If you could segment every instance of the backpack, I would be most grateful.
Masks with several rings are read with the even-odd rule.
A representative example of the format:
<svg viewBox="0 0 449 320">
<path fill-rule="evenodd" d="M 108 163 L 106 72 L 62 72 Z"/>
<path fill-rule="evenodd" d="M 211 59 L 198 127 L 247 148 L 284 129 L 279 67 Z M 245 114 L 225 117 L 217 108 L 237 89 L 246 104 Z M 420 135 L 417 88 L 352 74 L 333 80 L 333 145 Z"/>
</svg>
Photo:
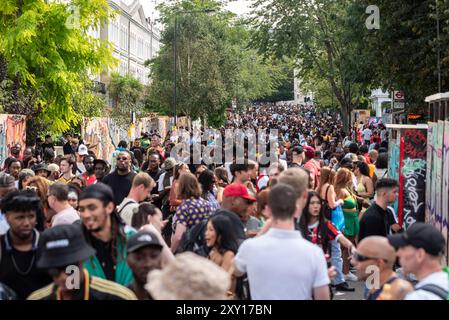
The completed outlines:
<svg viewBox="0 0 449 320">
<path fill-rule="evenodd" d="M 191 227 L 185 231 L 182 237 L 177 253 L 188 252 L 186 251 L 192 252 L 199 255 L 203 257 L 207 257 L 209 252 L 205 242 L 205 233 L 208 219 L 203 219 L 201 222 Z"/>
</svg>

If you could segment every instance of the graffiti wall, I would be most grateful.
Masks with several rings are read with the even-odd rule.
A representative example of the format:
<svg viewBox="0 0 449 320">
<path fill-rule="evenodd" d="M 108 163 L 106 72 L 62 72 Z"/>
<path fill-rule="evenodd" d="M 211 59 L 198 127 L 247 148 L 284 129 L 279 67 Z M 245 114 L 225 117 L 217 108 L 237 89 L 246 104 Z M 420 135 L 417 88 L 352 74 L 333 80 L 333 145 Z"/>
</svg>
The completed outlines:
<svg viewBox="0 0 449 320">
<path fill-rule="evenodd" d="M 425 186 L 426 174 L 427 146 L 427 137 L 425 129 L 404 129 L 401 141 L 403 151 L 402 162 L 402 179 L 401 179 L 403 191 L 402 198 L 402 212 L 399 212 L 400 221 L 403 221 L 404 228 L 406 229 L 414 223 L 418 221 L 425 222 L 425 194 L 426 190 Z"/>
<path fill-rule="evenodd" d="M 446 243 L 447 250 L 449 248 L 448 234 L 449 198 L 449 121 L 440 121 L 436 123 L 429 122 L 428 127 L 428 145 L 427 162 L 428 166 L 427 170 L 426 199 L 426 222 L 434 226 L 441 231 Z M 448 261 L 447 251 L 446 252 L 446 264 Z"/>
<path fill-rule="evenodd" d="M 84 118 L 82 128 L 82 135 L 85 141 L 99 158 L 105 159 L 109 159 L 112 153 L 116 148 L 119 142 L 123 140 L 130 142 L 137 138 L 140 138 L 142 132 L 150 132 L 154 130 L 158 130 L 164 139 L 169 129 L 169 117 L 149 117 L 140 119 L 133 125 L 126 129 L 119 126 L 110 118 L 102 117 L 104 118 Z"/>
<path fill-rule="evenodd" d="M 434 123 L 428 122 L 428 128 L 427 137 L 428 135 L 427 144 L 427 164 L 430 164 L 427 166 L 426 175 L 426 222 L 430 224 L 435 225 L 436 221 L 435 214 L 435 209 L 433 206 L 432 198 L 433 184 L 433 175 L 432 177 L 433 172 L 432 168 L 433 162 L 433 156 L 434 144 L 433 139 L 434 133 L 436 128 Z"/>
<path fill-rule="evenodd" d="M 442 200 L 443 200 L 442 208 L 443 212 L 443 227 L 446 232 L 442 234 L 446 240 L 446 246 L 447 248 L 446 253 L 449 253 L 449 242 L 447 241 L 448 237 L 447 230 L 448 232 L 449 212 L 449 121 L 445 121 L 444 124 L 443 147 L 442 152 L 443 150 L 443 190 L 442 194 L 443 196 Z"/>
<path fill-rule="evenodd" d="M 15 144 L 20 144 L 22 147 L 22 153 L 25 148 L 26 144 L 26 117 L 22 115 L 0 114 L 0 166 L 4 161 L 10 155 L 10 151 L 11 147 Z"/>
<path fill-rule="evenodd" d="M 115 146 L 112 139 L 110 135 L 109 128 L 108 118 L 84 118 L 82 126 L 82 136 L 85 143 L 89 145 L 90 149 L 96 154 L 97 158 L 105 159 L 108 160 L 110 156 L 115 149 Z"/>
<path fill-rule="evenodd" d="M 389 149 L 388 170 L 388 176 L 393 179 L 394 179 L 399 182 L 399 165 L 400 147 L 398 142 L 392 139 L 389 144 Z M 398 201 L 396 201 L 392 206 L 397 214 L 398 211 Z"/>
<path fill-rule="evenodd" d="M 416 222 L 422 222 L 426 221 L 426 196 L 427 158 L 427 140 L 428 140 L 426 128 L 394 126 L 390 128 L 391 130 L 390 135 L 391 139 L 389 145 L 388 176 L 399 182 L 399 195 L 398 200 L 393 206 L 398 217 L 399 223 L 406 229 Z"/>
</svg>

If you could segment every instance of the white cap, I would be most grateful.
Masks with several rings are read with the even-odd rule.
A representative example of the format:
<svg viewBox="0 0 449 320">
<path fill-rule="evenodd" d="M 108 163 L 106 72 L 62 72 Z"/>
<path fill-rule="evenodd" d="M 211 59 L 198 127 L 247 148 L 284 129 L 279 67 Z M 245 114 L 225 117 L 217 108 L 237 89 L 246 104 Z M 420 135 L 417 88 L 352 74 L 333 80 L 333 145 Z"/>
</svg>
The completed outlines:
<svg viewBox="0 0 449 320">
<path fill-rule="evenodd" d="M 79 144 L 78 150 L 78 154 L 81 155 L 88 155 L 89 153 L 88 154 L 88 149 L 86 145 L 81 144 L 80 146 Z"/>
</svg>

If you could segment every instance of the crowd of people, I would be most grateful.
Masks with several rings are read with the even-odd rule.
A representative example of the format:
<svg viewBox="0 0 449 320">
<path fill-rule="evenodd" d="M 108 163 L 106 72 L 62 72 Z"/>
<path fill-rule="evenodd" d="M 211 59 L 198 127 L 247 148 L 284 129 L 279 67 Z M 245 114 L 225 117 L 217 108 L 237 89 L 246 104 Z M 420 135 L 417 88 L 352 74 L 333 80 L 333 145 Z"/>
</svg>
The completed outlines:
<svg viewBox="0 0 449 320">
<path fill-rule="evenodd" d="M 241 112 L 230 113 L 223 129 L 279 129 L 276 139 L 276 160 L 264 166 L 253 160 L 235 158 L 231 163 L 196 164 L 181 161 L 170 152 L 177 143 L 169 131 L 164 142 L 158 132 L 145 133 L 130 144 L 121 140 L 110 159 L 99 159 L 81 139 L 67 136 L 62 155 L 56 156 L 53 141 L 49 135 L 32 146 L 14 146 L 0 173 L 0 299 L 62 300 L 147 299 L 331 299 L 334 291 L 355 291 L 350 282 L 369 278 L 368 267 L 376 267 L 380 271 L 379 283 L 374 286 L 365 285 L 364 298 L 369 299 L 443 299 L 449 288 L 448 272 L 439 264 L 445 243 L 440 233 L 428 225 L 417 223 L 404 232 L 391 205 L 397 200 L 398 183 L 387 176 L 388 138 L 382 127 L 357 127 L 358 134 L 345 133 L 338 112 L 316 110 L 312 105 L 255 105 Z M 238 146 L 246 157 L 249 145 Z"/>
</svg>

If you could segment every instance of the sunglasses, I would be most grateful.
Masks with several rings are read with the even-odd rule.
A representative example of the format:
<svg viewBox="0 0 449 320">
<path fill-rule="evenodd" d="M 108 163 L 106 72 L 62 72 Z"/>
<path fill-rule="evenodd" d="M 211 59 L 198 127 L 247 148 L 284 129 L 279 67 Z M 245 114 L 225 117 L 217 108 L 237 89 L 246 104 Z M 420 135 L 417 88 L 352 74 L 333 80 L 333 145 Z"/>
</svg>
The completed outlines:
<svg viewBox="0 0 449 320">
<path fill-rule="evenodd" d="M 37 191 L 37 187 L 33 186 L 27 186 L 26 189 L 27 190 Z"/>
<path fill-rule="evenodd" d="M 380 259 L 385 261 L 386 260 L 381 258 L 375 257 L 370 257 L 362 255 L 356 251 L 354 251 L 353 256 L 354 259 L 358 262 L 362 262 L 370 260 L 376 260 Z"/>
<path fill-rule="evenodd" d="M 118 157 L 117 160 L 118 161 L 124 160 L 122 161 L 130 160 L 128 158 L 124 157 Z"/>
</svg>

